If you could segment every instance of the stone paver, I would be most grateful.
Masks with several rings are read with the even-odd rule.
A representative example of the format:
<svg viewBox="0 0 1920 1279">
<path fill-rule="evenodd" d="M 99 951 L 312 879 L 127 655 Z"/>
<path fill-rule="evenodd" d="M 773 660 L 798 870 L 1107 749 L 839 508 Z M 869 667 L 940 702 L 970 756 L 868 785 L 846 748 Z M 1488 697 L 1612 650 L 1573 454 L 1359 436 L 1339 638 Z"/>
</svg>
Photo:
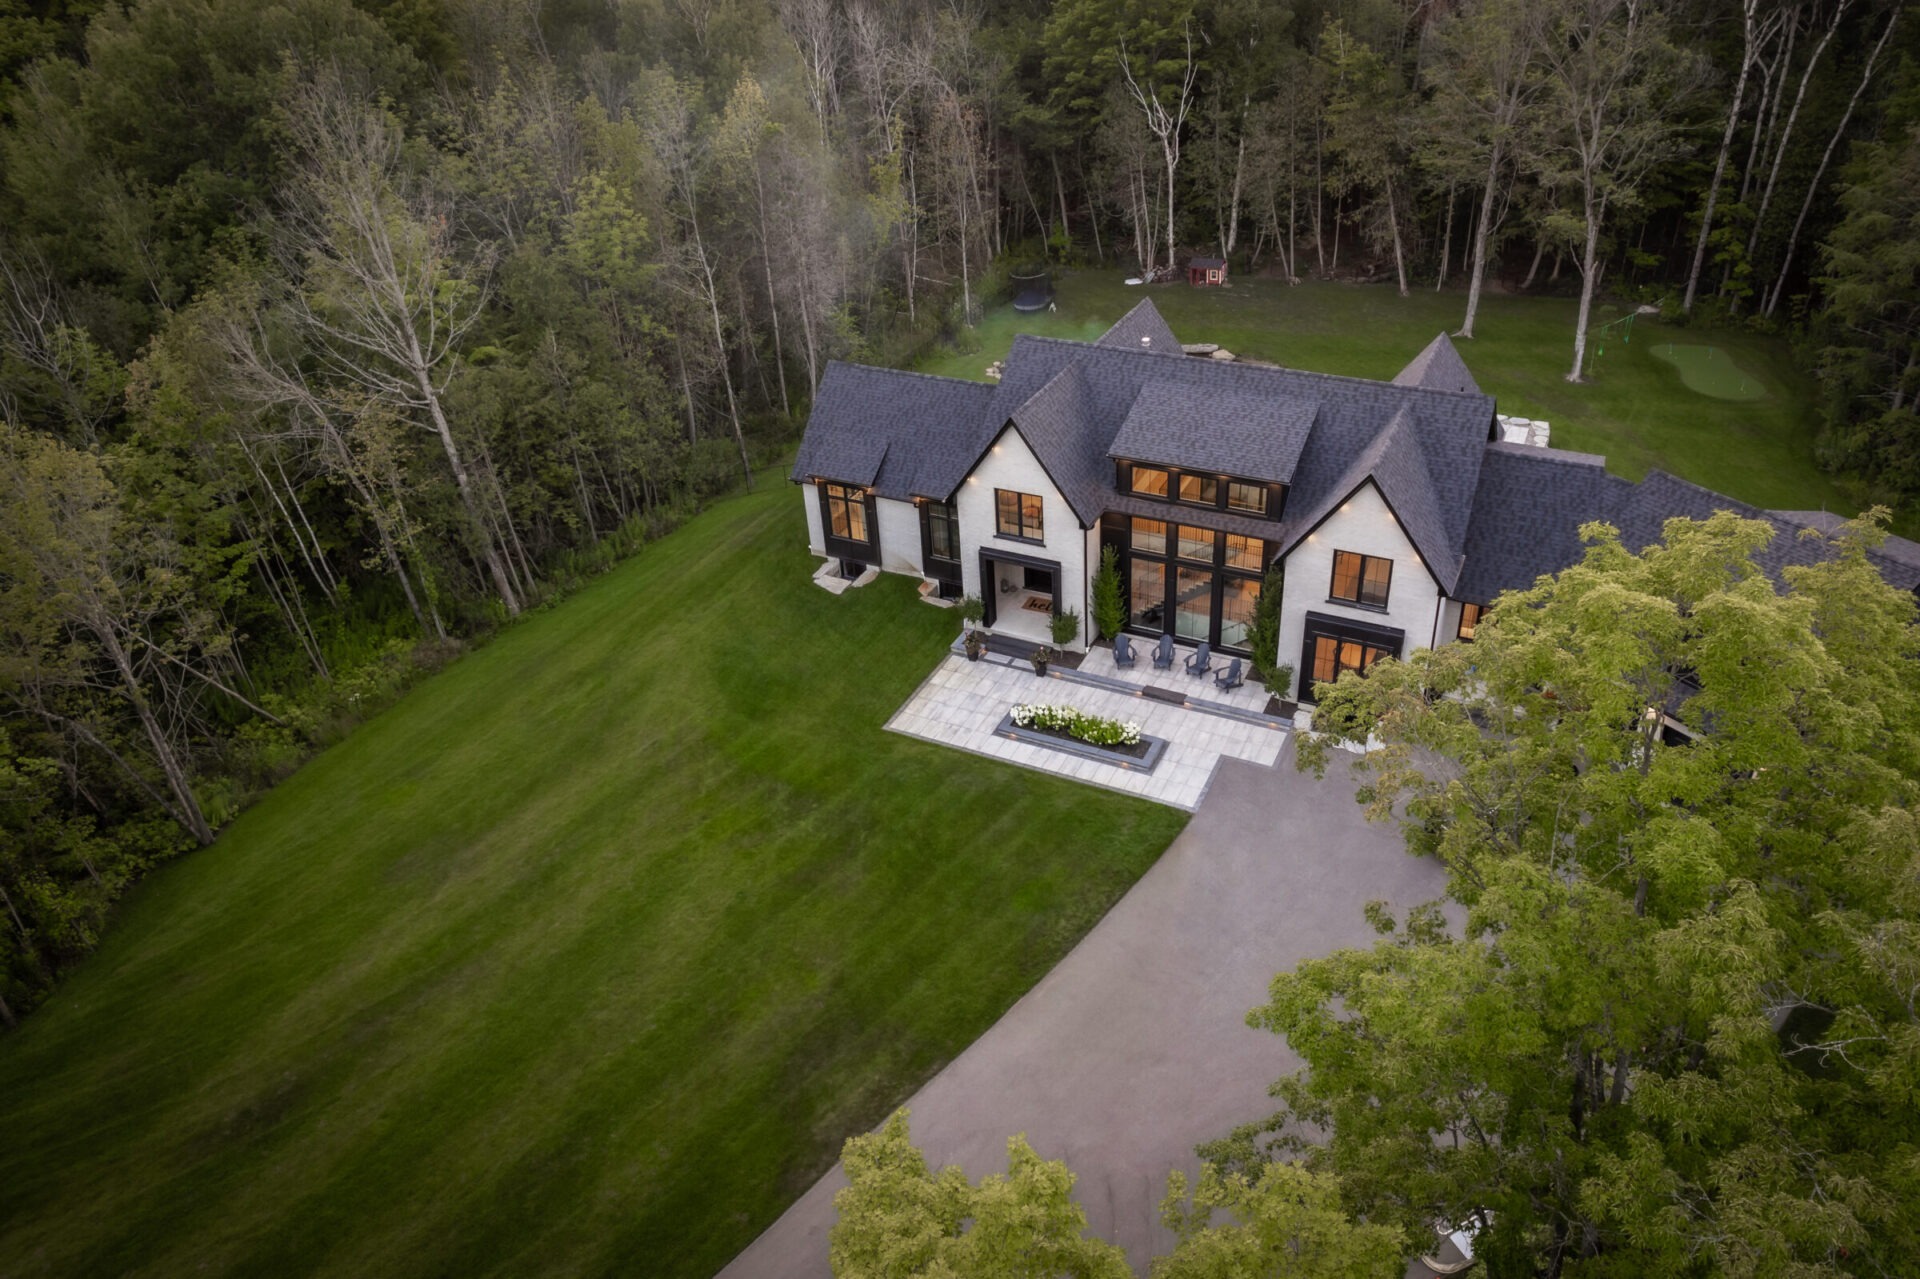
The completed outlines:
<svg viewBox="0 0 1920 1279">
<path fill-rule="evenodd" d="M 1157 1217 L 1168 1171 L 1198 1169 L 1192 1147 L 1273 1110 L 1266 1085 L 1299 1064 L 1281 1038 L 1245 1025 L 1245 1011 L 1263 1000 L 1272 974 L 1342 946 L 1369 944 L 1375 937 L 1360 913 L 1368 899 L 1385 899 L 1400 909 L 1441 895 L 1445 878 L 1435 862 L 1408 857 L 1396 827 L 1366 824 L 1354 796 L 1354 779 L 1331 768 L 1325 782 L 1297 772 L 1288 750 L 1274 767 L 1226 759 L 1192 822 L 1155 865 L 1078 946 L 995 1025 L 910 1100 L 914 1137 L 935 1167 L 956 1162 L 973 1178 L 1003 1170 L 1006 1137 L 1023 1131 L 1043 1158 L 1065 1158 L 1079 1177 L 1076 1192 L 1097 1234 L 1125 1245 L 1138 1272 L 1173 1243 Z M 828 1279 L 827 1236 L 833 1222 L 832 1196 L 845 1180 L 836 1167 L 722 1272 L 722 1279 Z"/>
<path fill-rule="evenodd" d="M 887 723 L 890 730 L 1193 811 L 1198 805 L 1221 758 L 1231 758 L 1271 765 L 1285 743 L 1288 730 L 1232 719 L 1050 674 L 1045 680 L 1035 676 L 1029 663 L 987 658 L 977 662 L 949 654 Z M 1145 733 L 1166 739 L 1170 745 L 1152 774 L 996 736 L 995 729 L 1011 706 L 1022 701 L 1069 705 L 1092 714 L 1138 722 Z M 1167 684 L 1213 701 L 1211 682 L 1184 675 L 1186 686 Z M 1093 654 L 1081 670 L 1114 676 L 1109 655 Z M 1101 671 L 1095 659 L 1106 656 L 1106 669 Z M 1245 690 L 1217 698 L 1224 703 Z"/>
</svg>

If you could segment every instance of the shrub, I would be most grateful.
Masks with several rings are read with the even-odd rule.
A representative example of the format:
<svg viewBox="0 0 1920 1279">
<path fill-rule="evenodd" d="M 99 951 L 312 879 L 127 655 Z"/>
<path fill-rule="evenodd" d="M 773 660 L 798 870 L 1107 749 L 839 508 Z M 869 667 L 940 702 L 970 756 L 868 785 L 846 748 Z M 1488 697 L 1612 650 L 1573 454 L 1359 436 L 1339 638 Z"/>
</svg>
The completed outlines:
<svg viewBox="0 0 1920 1279">
<path fill-rule="evenodd" d="M 984 617 L 984 603 L 980 597 L 973 595 L 966 595 L 958 602 L 957 609 L 964 624 L 970 628 Z"/>
<path fill-rule="evenodd" d="M 1254 676 L 1272 693 L 1284 695 L 1291 683 L 1293 672 L 1291 666 L 1278 664 L 1279 614 L 1284 578 L 1284 569 L 1277 565 L 1269 568 L 1264 578 L 1247 633 L 1247 642 L 1252 652 L 1250 663 Z"/>
<path fill-rule="evenodd" d="M 1120 634 L 1126 622 L 1126 611 L 1123 597 L 1116 549 L 1110 545 L 1102 549 L 1099 567 L 1093 585 L 1093 613 L 1099 639 L 1111 639 Z"/>
<path fill-rule="evenodd" d="M 1053 642 L 1063 647 L 1072 644 L 1079 635 L 1081 620 L 1076 610 L 1068 608 L 1054 613 L 1050 620 L 1050 629 Z"/>
</svg>

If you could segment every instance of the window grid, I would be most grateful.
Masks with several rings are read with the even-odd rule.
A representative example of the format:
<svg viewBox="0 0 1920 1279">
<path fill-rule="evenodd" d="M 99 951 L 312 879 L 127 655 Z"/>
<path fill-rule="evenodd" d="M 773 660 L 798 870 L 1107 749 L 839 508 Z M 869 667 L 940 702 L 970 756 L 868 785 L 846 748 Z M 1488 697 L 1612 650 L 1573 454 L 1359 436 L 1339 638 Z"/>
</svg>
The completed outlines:
<svg viewBox="0 0 1920 1279">
<path fill-rule="evenodd" d="M 1000 535 L 1038 543 L 1044 540 L 1043 500 L 1040 496 L 996 488 L 997 531 Z"/>
<path fill-rule="evenodd" d="M 1463 602 L 1456 634 L 1457 638 L 1464 641 L 1472 641 L 1475 637 L 1478 625 L 1485 613 L 1485 605 Z"/>
<path fill-rule="evenodd" d="M 1337 549 L 1334 557 L 1330 597 L 1336 600 L 1384 610 L 1389 597 L 1392 560 Z"/>
<path fill-rule="evenodd" d="M 858 491 L 846 485 L 830 483 L 825 486 L 831 529 L 834 536 L 844 540 L 864 543 L 869 541 L 866 520 L 866 507 L 864 498 Z"/>
</svg>

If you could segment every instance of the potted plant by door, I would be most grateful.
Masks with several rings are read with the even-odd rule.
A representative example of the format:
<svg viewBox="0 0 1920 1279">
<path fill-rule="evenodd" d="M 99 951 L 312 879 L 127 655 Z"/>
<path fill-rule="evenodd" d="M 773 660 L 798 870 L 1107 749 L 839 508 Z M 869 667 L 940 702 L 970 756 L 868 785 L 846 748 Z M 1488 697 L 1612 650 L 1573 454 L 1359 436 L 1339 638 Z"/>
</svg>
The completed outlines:
<svg viewBox="0 0 1920 1279">
<path fill-rule="evenodd" d="M 985 609 L 984 604 L 980 597 L 972 595 L 965 595 L 958 601 L 957 606 L 964 630 L 970 630 L 978 624 L 984 616 Z"/>
<path fill-rule="evenodd" d="M 1051 647 L 1043 645 L 1035 649 L 1030 658 L 1037 676 L 1043 678 L 1047 676 L 1049 663 L 1053 660 L 1055 653 Z"/>
<path fill-rule="evenodd" d="M 984 632 L 974 629 L 967 632 L 964 639 L 965 652 L 969 661 L 978 661 L 986 648 L 986 636 Z"/>
</svg>

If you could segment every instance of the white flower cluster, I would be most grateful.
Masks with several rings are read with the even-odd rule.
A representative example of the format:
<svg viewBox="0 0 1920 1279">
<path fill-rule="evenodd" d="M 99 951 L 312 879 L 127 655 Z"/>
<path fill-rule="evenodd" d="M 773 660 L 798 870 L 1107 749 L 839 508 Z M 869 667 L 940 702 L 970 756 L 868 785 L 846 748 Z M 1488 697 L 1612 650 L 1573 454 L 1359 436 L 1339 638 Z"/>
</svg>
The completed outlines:
<svg viewBox="0 0 1920 1279">
<path fill-rule="evenodd" d="M 1092 715 L 1071 707 L 1040 703 L 1021 703 L 1011 707 L 1010 718 L 1015 725 L 1064 732 L 1077 739 L 1098 746 L 1137 745 L 1142 740 L 1142 726 L 1134 721 L 1123 721 Z"/>
</svg>

